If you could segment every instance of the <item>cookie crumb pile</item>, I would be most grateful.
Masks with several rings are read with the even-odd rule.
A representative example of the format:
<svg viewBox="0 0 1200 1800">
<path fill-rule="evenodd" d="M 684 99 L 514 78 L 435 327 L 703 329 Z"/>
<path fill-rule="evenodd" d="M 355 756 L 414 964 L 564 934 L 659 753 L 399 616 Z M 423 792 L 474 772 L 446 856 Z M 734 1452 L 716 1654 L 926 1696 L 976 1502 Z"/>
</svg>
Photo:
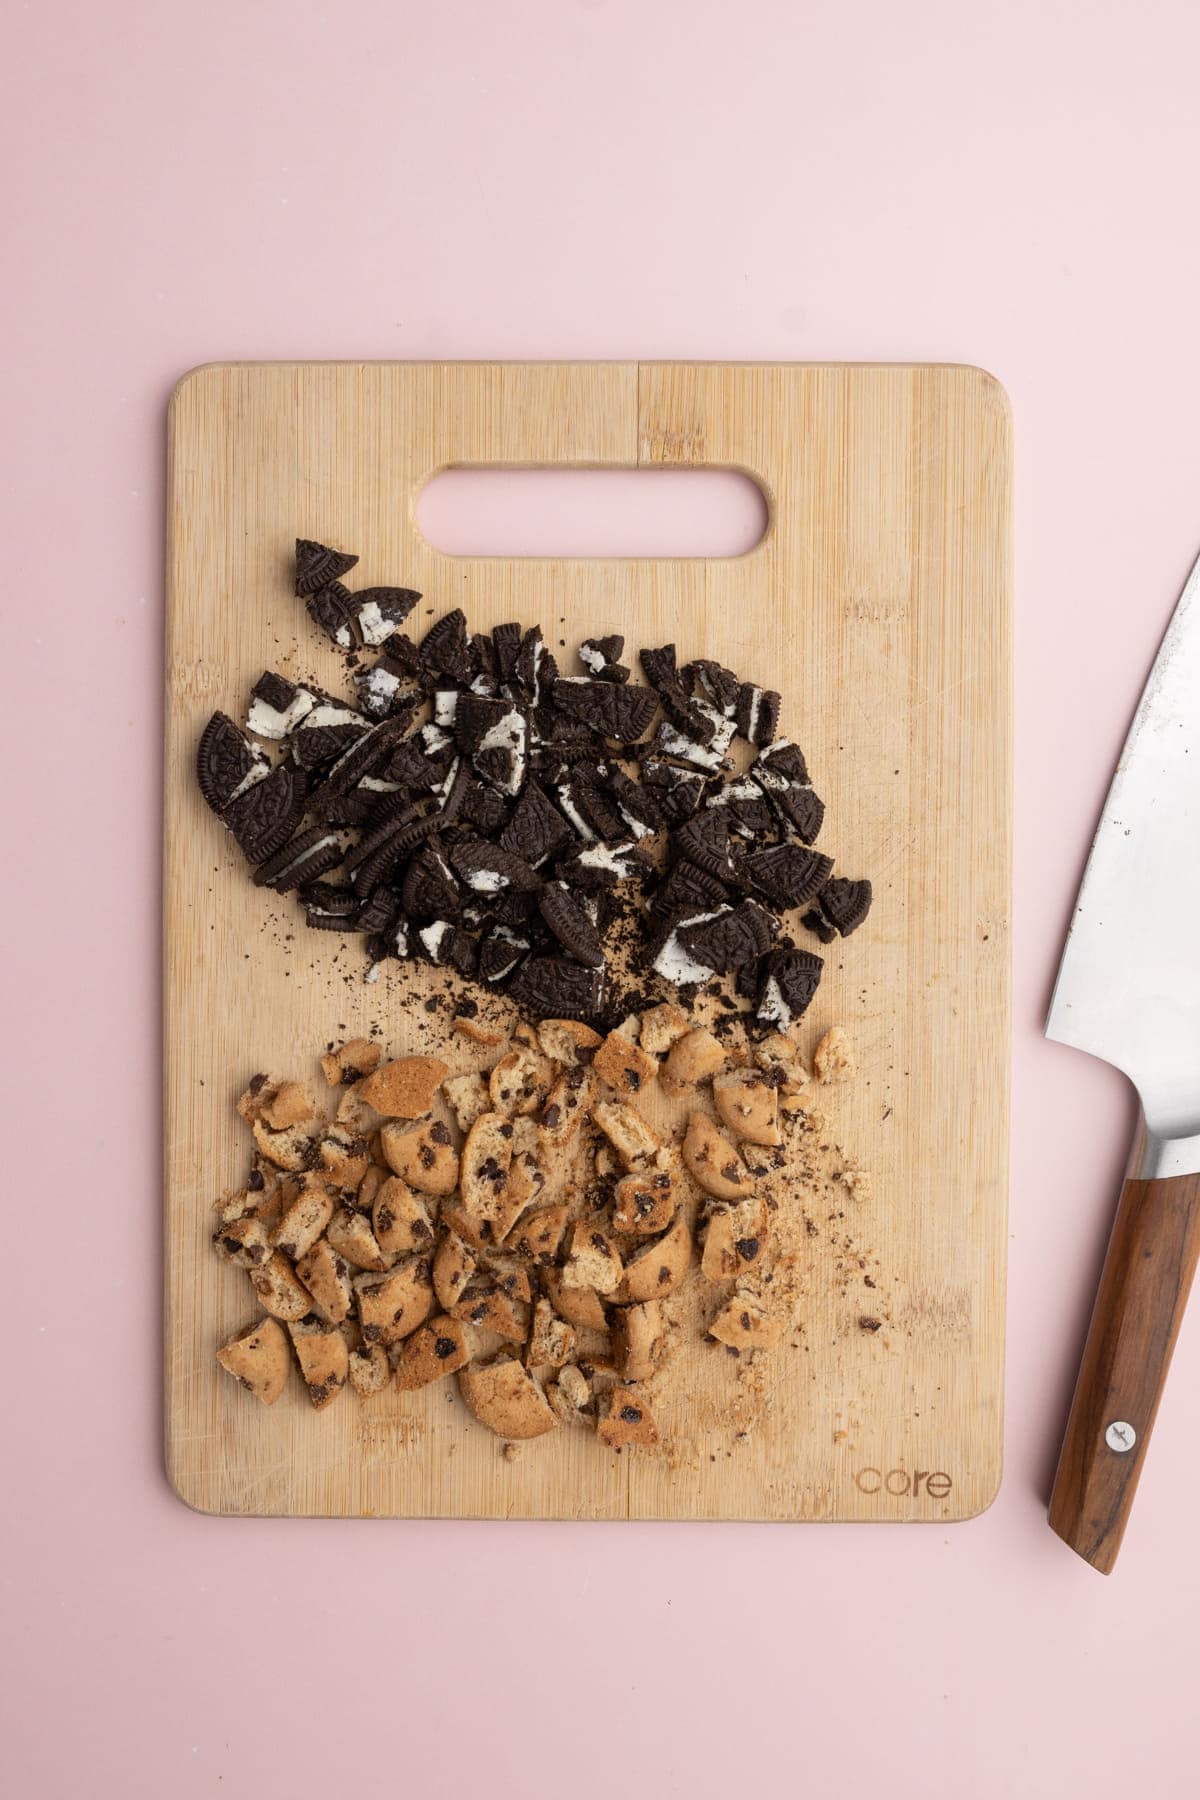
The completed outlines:
<svg viewBox="0 0 1200 1800">
<path fill-rule="evenodd" d="M 589 636 L 577 647 L 581 673 L 562 672 L 539 627 L 509 623 L 472 634 L 460 609 L 443 614 L 417 642 L 402 629 L 422 595 L 406 587 L 347 588 L 357 556 L 305 539 L 296 540 L 295 593 L 345 659 L 355 692 L 350 700 L 268 669 L 253 686 L 243 725 L 216 711 L 199 738 L 196 778 L 205 799 L 245 853 L 257 885 L 297 897 L 310 927 L 366 937 L 371 979 L 389 959 L 424 961 L 508 996 L 530 1017 L 575 1017 L 604 1029 L 674 990 L 686 998 L 716 978 L 760 1035 L 789 1030 L 813 1001 L 824 959 L 796 935 L 827 944 L 861 926 L 872 904 L 871 882 L 836 875 L 832 857 L 813 848 L 826 814 L 798 745 L 779 734 L 781 696 L 704 657 L 679 665 L 674 644 L 640 649 L 643 684 L 634 680 L 621 635 Z"/>
<path fill-rule="evenodd" d="M 319 1058 L 330 1099 L 323 1107 L 305 1082 L 257 1074 L 236 1104 L 255 1144 L 246 1186 L 219 1201 L 214 1248 L 246 1273 L 262 1314 L 217 1352 L 220 1365 L 266 1406 L 278 1401 L 294 1365 L 316 1410 L 324 1410 L 349 1386 L 364 1400 L 389 1388 L 408 1394 L 453 1376 L 469 1413 L 509 1447 L 566 1427 L 584 1427 L 612 1451 L 654 1447 L 661 1437 L 655 1409 L 675 1326 L 667 1302 L 692 1284 L 702 1289 L 701 1332 L 715 1353 L 751 1360 L 774 1349 L 791 1322 L 773 1274 L 777 1223 L 762 1178 L 786 1163 L 789 1139 L 813 1109 L 814 1081 L 788 1033 L 729 1048 L 672 1003 L 662 1003 L 603 1035 L 576 1019 L 517 1025 L 490 1068 L 455 1071 L 439 1056 L 411 1055 L 388 1060 L 373 1039 L 352 1039 Z M 834 1029 L 816 1047 L 816 1080 L 848 1080 L 854 1061 L 844 1032 Z M 643 1110 L 649 1097 L 671 1103 L 679 1121 L 666 1130 Z"/>
</svg>

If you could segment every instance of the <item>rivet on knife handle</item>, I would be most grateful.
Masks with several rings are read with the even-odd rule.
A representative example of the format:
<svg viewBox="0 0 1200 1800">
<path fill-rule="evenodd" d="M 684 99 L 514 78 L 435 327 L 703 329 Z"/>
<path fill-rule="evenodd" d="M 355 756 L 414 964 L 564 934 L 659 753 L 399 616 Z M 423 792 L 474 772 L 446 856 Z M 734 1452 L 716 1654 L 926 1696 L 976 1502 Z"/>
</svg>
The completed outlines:
<svg viewBox="0 0 1200 1800">
<path fill-rule="evenodd" d="M 1103 1270 L 1055 1482 L 1049 1516 L 1052 1528 L 1081 1556 L 1104 1574 L 1114 1568 L 1200 1252 L 1200 1173 L 1154 1179 L 1131 1177 L 1125 1182 Z"/>
</svg>

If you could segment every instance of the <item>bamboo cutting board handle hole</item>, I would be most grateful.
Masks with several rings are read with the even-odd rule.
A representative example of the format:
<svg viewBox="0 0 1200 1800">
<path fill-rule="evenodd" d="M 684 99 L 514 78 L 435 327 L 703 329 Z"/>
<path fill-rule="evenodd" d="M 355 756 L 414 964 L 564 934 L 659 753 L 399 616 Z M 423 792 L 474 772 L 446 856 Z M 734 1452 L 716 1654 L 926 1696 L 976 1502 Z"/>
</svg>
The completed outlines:
<svg viewBox="0 0 1200 1800">
<path fill-rule="evenodd" d="M 763 541 L 770 520 L 764 489 L 748 474 L 729 468 L 666 469 L 458 466 L 435 473 L 417 496 L 417 526 L 434 549 L 453 556 L 705 559 L 729 559 L 747 555 Z"/>
</svg>

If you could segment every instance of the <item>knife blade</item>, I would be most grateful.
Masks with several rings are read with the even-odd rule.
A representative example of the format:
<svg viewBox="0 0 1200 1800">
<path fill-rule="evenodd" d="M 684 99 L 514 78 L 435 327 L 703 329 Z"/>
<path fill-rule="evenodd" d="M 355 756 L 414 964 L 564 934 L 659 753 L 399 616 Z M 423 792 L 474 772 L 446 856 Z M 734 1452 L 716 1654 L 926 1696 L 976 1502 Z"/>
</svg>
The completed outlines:
<svg viewBox="0 0 1200 1800">
<path fill-rule="evenodd" d="M 1118 1207 L 1049 1508 L 1050 1524 L 1080 1555 L 1107 1574 L 1116 1560 L 1200 1250 L 1200 559 L 1196 560 L 1148 679 L 1110 788 L 1081 885 L 1047 1020 L 1046 1035 L 1108 1061 L 1127 1075 L 1140 1098 L 1140 1129 Z"/>
</svg>

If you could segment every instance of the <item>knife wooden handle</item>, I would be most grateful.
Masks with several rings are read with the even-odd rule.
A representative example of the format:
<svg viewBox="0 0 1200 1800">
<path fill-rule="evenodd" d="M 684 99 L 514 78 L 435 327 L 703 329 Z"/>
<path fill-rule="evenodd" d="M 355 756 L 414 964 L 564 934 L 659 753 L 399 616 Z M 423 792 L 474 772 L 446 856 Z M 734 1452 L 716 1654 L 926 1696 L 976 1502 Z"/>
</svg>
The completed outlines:
<svg viewBox="0 0 1200 1800">
<path fill-rule="evenodd" d="M 1122 1191 L 1074 1395 L 1049 1510 L 1049 1523 L 1064 1541 L 1095 1568 L 1106 1574 L 1113 1569 L 1127 1522 L 1200 1251 L 1200 1173 L 1155 1179 L 1127 1179 Z"/>
</svg>

